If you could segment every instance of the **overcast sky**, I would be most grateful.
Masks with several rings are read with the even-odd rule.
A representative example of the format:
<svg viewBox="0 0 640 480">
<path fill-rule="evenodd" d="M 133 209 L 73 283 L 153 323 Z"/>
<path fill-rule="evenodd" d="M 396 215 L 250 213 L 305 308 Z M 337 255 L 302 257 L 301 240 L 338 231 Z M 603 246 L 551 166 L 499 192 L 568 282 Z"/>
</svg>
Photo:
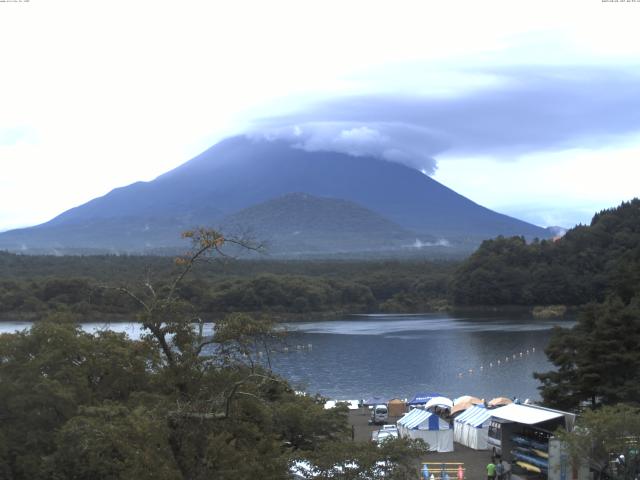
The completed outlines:
<svg viewBox="0 0 640 480">
<path fill-rule="evenodd" d="M 0 230 L 41 223 L 66 210 L 131 182 L 150 179 L 186 161 L 225 136 L 246 132 L 260 136 L 289 138 L 301 148 L 377 156 L 415 167 L 478 203 L 537 224 L 570 226 L 589 221 L 593 213 L 640 194 L 640 2 L 608 2 L 600 0 L 407 2 L 343 1 L 97 1 L 32 0 L 0 3 L 0 167 Z"/>
</svg>

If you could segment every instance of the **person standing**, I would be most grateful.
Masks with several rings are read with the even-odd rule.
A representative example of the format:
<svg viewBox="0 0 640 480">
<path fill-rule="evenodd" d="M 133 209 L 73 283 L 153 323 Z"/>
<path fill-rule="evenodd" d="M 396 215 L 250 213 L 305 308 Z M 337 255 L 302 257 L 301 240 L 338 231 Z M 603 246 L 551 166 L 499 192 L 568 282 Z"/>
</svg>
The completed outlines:
<svg viewBox="0 0 640 480">
<path fill-rule="evenodd" d="M 496 469 L 496 480 L 503 480 L 504 474 L 504 467 L 500 457 L 498 457 L 495 465 Z"/>
<path fill-rule="evenodd" d="M 494 463 L 493 458 L 487 466 L 487 479 L 490 480 L 495 480 L 496 476 L 496 466 Z"/>
<path fill-rule="evenodd" d="M 625 471 L 625 459 L 624 454 L 621 454 L 616 458 L 617 470 L 618 475 L 624 475 Z"/>
</svg>

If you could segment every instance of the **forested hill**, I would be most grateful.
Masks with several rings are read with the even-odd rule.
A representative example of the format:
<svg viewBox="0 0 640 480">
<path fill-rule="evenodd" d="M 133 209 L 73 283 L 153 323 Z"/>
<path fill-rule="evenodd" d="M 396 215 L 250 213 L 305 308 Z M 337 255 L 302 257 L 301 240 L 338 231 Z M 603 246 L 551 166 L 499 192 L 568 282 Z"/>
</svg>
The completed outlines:
<svg viewBox="0 0 640 480">
<path fill-rule="evenodd" d="M 262 312 L 281 318 L 303 318 L 307 315 L 376 312 L 406 312 L 427 311 L 446 306 L 447 286 L 457 263 L 420 261 L 312 261 L 230 260 L 223 262 L 202 262 L 191 274 L 191 278 L 183 282 L 177 294 L 209 318 L 231 312 Z M 118 292 L 117 287 L 143 288 L 147 278 L 157 283 L 159 289 L 179 273 L 172 258 L 147 256 L 43 256 L 17 255 L 0 251 L 0 319 L 38 319 L 53 311 L 68 309 L 88 320 L 117 317 L 132 318 L 139 308 L 129 297 Z"/>
<path fill-rule="evenodd" d="M 597 213 L 589 226 L 578 226 L 568 231 L 564 237 L 555 241 L 545 240 L 528 243 L 521 237 L 499 238 L 483 242 L 479 249 L 456 271 L 451 287 L 451 293 L 454 303 L 460 305 L 546 305 L 555 304 L 578 305 L 593 301 L 601 301 L 610 293 L 616 294 L 627 302 L 640 291 L 640 199 L 636 198 L 617 207 Z"/>
</svg>

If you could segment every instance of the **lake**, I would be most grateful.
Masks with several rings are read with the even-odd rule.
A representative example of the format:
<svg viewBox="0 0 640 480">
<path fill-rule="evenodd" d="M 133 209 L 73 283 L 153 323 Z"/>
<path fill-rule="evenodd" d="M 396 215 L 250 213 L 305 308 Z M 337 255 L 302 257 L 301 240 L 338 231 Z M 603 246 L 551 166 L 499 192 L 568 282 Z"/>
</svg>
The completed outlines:
<svg viewBox="0 0 640 480">
<path fill-rule="evenodd" d="M 272 360 L 273 369 L 293 383 L 297 388 L 337 399 L 360 399 L 372 396 L 410 398 L 418 391 L 438 392 L 451 398 L 467 394 L 488 399 L 499 396 L 539 399 L 538 382 L 531 377 L 534 371 L 542 372 L 551 369 L 544 353 L 553 325 L 572 326 L 572 321 L 536 320 L 508 315 L 467 316 L 443 314 L 417 315 L 374 315 L 350 316 L 342 320 L 286 324 L 290 332 L 287 350 L 274 354 Z M 87 323 L 82 326 L 89 331 L 104 328 L 125 332 L 135 338 L 141 333 L 137 323 Z M 30 322 L 2 322 L 0 326 L 0 333 L 30 327 Z"/>
</svg>

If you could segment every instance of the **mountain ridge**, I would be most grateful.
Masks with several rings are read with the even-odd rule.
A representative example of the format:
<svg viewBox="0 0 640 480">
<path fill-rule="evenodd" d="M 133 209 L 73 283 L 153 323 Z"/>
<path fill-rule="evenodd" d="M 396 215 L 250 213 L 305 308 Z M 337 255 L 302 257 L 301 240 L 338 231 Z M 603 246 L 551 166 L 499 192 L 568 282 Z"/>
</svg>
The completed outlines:
<svg viewBox="0 0 640 480">
<path fill-rule="evenodd" d="M 139 182 L 112 190 L 107 194 L 64 212 L 42 225 L 0 233 L 0 247 L 14 250 L 36 248 L 103 248 L 109 250 L 141 250 L 179 245 L 179 232 L 199 225 L 219 225 L 225 218 L 242 210 L 294 192 L 301 192 L 319 198 L 332 198 L 354 203 L 418 235 L 433 237 L 457 238 L 461 241 L 478 244 L 483 239 L 501 235 L 522 235 L 529 238 L 550 236 L 544 229 L 490 210 L 475 203 L 418 171 L 403 165 L 376 158 L 351 156 L 332 152 L 308 152 L 291 146 L 285 142 L 250 139 L 240 136 L 223 140 L 191 160 L 149 182 Z"/>
<path fill-rule="evenodd" d="M 339 199 L 317 197 L 301 192 L 293 192 L 261 203 L 239 211 L 224 218 L 221 223 L 220 230 L 241 235 L 248 230 L 251 235 L 266 242 L 269 253 L 312 254 L 320 252 L 359 252 L 371 250 L 385 250 L 409 248 L 418 240 L 418 236 L 376 213 L 353 202 Z M 424 235 L 419 241 L 425 242 L 435 240 L 429 236 L 426 241 Z"/>
</svg>

